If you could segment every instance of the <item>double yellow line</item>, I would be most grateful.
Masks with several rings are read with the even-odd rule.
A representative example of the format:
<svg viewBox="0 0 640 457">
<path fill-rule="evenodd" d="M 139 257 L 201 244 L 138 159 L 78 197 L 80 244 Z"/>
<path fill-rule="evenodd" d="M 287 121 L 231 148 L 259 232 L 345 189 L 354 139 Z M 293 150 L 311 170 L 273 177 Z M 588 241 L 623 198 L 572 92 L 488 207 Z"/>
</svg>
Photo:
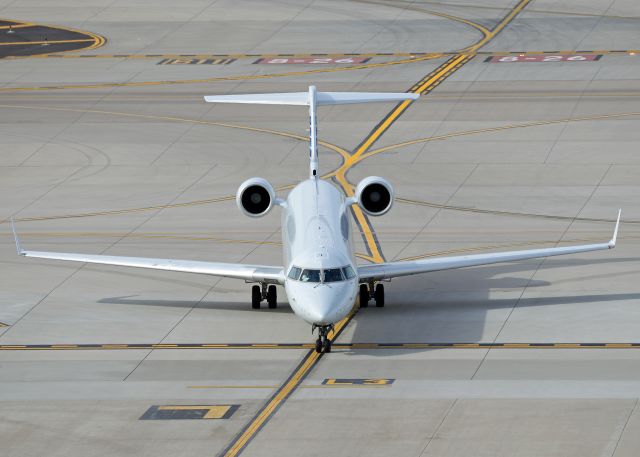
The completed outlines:
<svg viewBox="0 0 640 457">
<path fill-rule="evenodd" d="M 284 402 L 296 389 L 323 355 L 311 350 L 288 379 L 259 412 L 220 455 L 224 457 L 234 457 L 240 454 L 258 432 Z M 410 105 L 412 101 L 404 101 L 397 105 L 372 131 L 356 149 L 354 153 L 344 159 L 344 163 L 333 176 L 347 196 L 352 196 L 354 192 L 353 187 L 346 178 L 346 174 L 352 166 L 356 164 L 362 156 L 388 129 Z M 412 87 L 409 92 L 426 94 L 474 56 L 469 54 L 457 54 L 451 58 Z M 374 232 L 367 218 L 359 207 L 354 206 L 353 210 L 356 220 L 360 227 L 371 255 L 368 260 L 378 263 L 385 261 L 375 238 Z M 500 32 L 531 0 L 521 0 L 515 8 L 487 35 L 474 46 L 466 48 L 476 50 Z M 355 315 L 355 309 L 349 316 L 337 324 L 335 332 L 329 336 L 333 341 Z"/>
<path fill-rule="evenodd" d="M 411 105 L 412 101 L 407 100 L 400 103 L 380 122 L 357 148 L 354 153 L 346 158 L 342 165 L 335 173 L 334 178 L 347 196 L 352 196 L 354 192 L 353 185 L 347 181 L 346 175 L 353 166 L 360 161 L 366 152 Z M 455 71 L 473 57 L 468 55 L 456 55 L 428 75 L 410 89 L 410 92 L 421 94 L 427 93 L 434 88 Z M 367 218 L 361 208 L 354 205 L 352 209 L 356 221 L 362 232 L 370 254 L 366 259 L 376 263 L 385 262 L 373 230 Z"/>
<path fill-rule="evenodd" d="M 307 354 L 301 363 L 287 380 L 272 396 L 259 412 L 220 455 L 227 457 L 233 457 L 238 455 L 249 443 L 257 433 L 284 402 L 299 386 L 322 356 L 322 354 L 316 352 L 312 349 Z M 333 331 L 329 333 L 329 337 L 333 342 L 344 329 L 353 317 L 356 311 L 352 311 L 349 316 L 338 323 Z"/>
</svg>

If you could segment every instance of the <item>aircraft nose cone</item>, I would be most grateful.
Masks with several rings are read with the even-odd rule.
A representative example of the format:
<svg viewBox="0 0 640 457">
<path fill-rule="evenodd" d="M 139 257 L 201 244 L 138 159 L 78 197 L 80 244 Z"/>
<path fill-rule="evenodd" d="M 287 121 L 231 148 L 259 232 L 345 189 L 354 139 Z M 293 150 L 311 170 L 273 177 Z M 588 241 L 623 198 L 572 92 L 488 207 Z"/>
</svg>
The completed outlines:
<svg viewBox="0 0 640 457">
<path fill-rule="evenodd" d="M 316 288 L 313 295 L 309 297 L 307 305 L 307 312 L 313 323 L 322 325 L 334 323 L 339 319 L 339 309 L 347 297 L 344 288 L 339 284 L 333 284 L 331 285 L 321 285 Z"/>
<path fill-rule="evenodd" d="M 327 325 L 336 323 L 346 315 L 351 308 L 355 294 L 355 289 L 353 284 L 341 283 L 336 282 L 328 284 L 322 284 L 304 283 L 296 281 L 292 281 L 287 284 L 287 290 L 293 310 L 308 323 L 318 325 Z"/>
<path fill-rule="evenodd" d="M 333 323 L 332 319 L 332 315 L 335 314 L 331 306 L 327 306 L 320 303 L 310 303 L 307 312 L 309 317 L 312 321 L 317 324 L 326 324 Z"/>
</svg>

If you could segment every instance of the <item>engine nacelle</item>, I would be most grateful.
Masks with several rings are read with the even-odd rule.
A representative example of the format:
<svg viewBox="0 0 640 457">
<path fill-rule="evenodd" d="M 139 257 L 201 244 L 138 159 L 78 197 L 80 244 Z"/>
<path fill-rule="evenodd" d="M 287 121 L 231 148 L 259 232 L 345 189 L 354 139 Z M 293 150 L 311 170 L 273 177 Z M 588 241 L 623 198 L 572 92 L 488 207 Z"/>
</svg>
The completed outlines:
<svg viewBox="0 0 640 457">
<path fill-rule="evenodd" d="M 393 188 L 389 182 L 382 177 L 371 176 L 361 180 L 356 189 L 354 196 L 358 204 L 366 214 L 373 216 L 379 216 L 383 215 L 389 211 L 393 205 L 394 195 Z"/>
<path fill-rule="evenodd" d="M 269 213 L 276 201 L 275 191 L 270 183 L 262 178 L 256 177 L 247 180 L 240 185 L 236 195 L 236 202 L 239 209 L 246 215 L 250 217 L 261 217 Z"/>
</svg>

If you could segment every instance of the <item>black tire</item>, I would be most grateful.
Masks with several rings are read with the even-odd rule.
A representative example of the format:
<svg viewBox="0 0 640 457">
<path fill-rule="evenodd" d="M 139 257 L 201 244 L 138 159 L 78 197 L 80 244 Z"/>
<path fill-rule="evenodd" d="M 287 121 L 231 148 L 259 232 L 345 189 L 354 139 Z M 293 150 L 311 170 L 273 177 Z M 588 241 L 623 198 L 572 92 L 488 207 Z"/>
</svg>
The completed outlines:
<svg viewBox="0 0 640 457">
<path fill-rule="evenodd" d="M 260 309 L 260 306 L 262 299 L 261 287 L 259 285 L 255 285 L 253 286 L 252 287 L 252 308 L 255 309 Z"/>
<path fill-rule="evenodd" d="M 316 353 L 321 353 L 323 348 L 322 341 L 318 338 L 315 343 L 315 349 Z"/>
<path fill-rule="evenodd" d="M 362 284 L 360 285 L 359 294 L 360 308 L 368 307 L 368 303 L 370 299 L 370 297 L 368 287 L 366 284 Z"/>
<path fill-rule="evenodd" d="M 383 284 L 377 284 L 375 289 L 374 296 L 376 304 L 376 307 L 384 307 L 385 303 L 385 299 L 384 288 Z"/>
<path fill-rule="evenodd" d="M 267 301 L 269 309 L 273 309 L 277 308 L 277 290 L 275 285 L 271 285 L 268 287 L 267 294 Z"/>
<path fill-rule="evenodd" d="M 328 338 L 324 340 L 322 349 L 324 353 L 329 353 L 331 352 L 331 348 L 332 342 Z"/>
</svg>

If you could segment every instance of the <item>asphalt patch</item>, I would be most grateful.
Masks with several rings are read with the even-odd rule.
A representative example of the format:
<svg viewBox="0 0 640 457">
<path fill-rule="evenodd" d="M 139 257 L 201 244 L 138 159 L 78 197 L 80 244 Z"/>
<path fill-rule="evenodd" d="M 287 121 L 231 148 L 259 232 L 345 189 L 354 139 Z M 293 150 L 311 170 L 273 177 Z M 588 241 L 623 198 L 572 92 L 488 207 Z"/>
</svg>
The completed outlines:
<svg viewBox="0 0 640 457">
<path fill-rule="evenodd" d="M 17 57 L 81 50 L 95 45 L 102 41 L 100 37 L 79 31 L 70 30 L 36 24 L 29 25 L 8 21 L 0 21 L 0 27 L 15 26 L 11 29 L 7 28 L 0 29 L 0 58 Z"/>
</svg>

